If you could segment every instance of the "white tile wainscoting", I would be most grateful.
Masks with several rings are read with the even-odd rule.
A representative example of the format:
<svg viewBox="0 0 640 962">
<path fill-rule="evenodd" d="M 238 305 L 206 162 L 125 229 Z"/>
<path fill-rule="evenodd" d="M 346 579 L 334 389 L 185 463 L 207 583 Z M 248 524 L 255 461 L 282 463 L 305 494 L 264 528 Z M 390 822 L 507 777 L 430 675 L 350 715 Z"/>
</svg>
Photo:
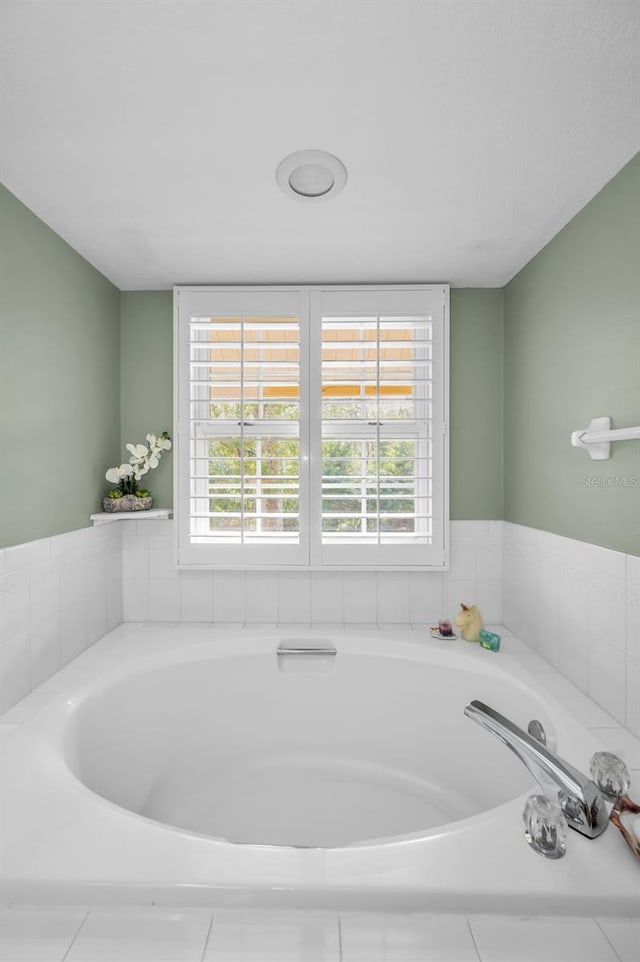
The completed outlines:
<svg viewBox="0 0 640 962">
<path fill-rule="evenodd" d="M 500 622 L 502 615 L 502 523 L 484 521 L 452 522 L 452 569 L 445 573 L 357 572 L 307 572 L 177 571 L 174 562 L 173 521 L 129 521 L 125 524 L 114 523 L 74 531 L 0 550 L 0 714 L 6 710 L 122 621 L 317 624 L 426 624 L 457 611 L 460 602 L 479 602 L 487 621 Z"/>
<path fill-rule="evenodd" d="M 445 616 L 452 617 L 461 603 L 478 603 L 487 622 L 502 622 L 502 522 L 468 521 L 451 523 L 451 564 L 448 572 L 338 571 L 327 572 L 263 571 L 177 571 L 174 564 L 173 521 L 128 523 L 123 534 L 124 620 L 135 621 L 306 624 L 429 624 Z"/>
<path fill-rule="evenodd" d="M 579 689 L 634 734 L 640 737 L 640 558 L 536 529 L 504 522 L 503 528 L 504 574 L 504 623 L 517 635 L 572 683 L 571 690 Z"/>
<path fill-rule="evenodd" d="M 120 525 L 82 529 L 0 550 L 0 712 L 4 712 L 122 621 L 122 554 Z"/>
<path fill-rule="evenodd" d="M 571 682 L 570 692 L 587 694 L 620 723 L 640 736 L 640 558 L 511 523 L 496 521 L 455 521 L 451 523 L 451 564 L 449 572 L 378 572 L 176 571 L 173 552 L 173 522 L 147 520 L 84 529 L 0 551 L 0 712 L 5 710 L 121 621 L 137 621 L 299 625 L 402 624 L 426 625 L 455 613 L 461 601 L 478 604 L 488 624 L 504 623 Z"/>
</svg>

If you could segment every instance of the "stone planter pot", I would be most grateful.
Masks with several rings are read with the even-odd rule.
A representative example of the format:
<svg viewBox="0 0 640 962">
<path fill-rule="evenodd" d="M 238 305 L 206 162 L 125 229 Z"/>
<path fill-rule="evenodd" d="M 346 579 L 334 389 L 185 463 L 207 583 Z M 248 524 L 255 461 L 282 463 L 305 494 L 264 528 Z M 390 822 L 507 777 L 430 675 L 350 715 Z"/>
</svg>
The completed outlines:
<svg viewBox="0 0 640 962">
<path fill-rule="evenodd" d="M 144 497 L 139 497 L 129 494 L 119 498 L 104 497 L 102 501 L 102 505 L 104 513 L 114 513 L 140 511 L 147 510 L 152 507 L 153 501 L 152 496 Z"/>
</svg>

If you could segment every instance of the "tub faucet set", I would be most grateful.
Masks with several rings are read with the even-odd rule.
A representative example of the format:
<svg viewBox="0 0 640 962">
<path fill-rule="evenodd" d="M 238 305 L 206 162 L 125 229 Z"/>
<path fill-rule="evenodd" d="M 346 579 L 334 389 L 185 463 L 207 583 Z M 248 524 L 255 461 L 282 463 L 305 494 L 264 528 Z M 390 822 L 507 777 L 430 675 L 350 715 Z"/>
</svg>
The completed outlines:
<svg viewBox="0 0 640 962">
<path fill-rule="evenodd" d="M 640 857 L 640 843 L 632 827 L 626 824 L 627 817 L 640 814 L 640 807 L 625 795 L 630 783 L 629 772 L 622 761 L 609 752 L 598 752 L 592 758 L 590 768 L 592 779 L 549 750 L 540 722 L 530 722 L 529 732 L 525 732 L 504 716 L 482 702 L 474 700 L 464 709 L 465 715 L 499 738 L 522 762 L 545 791 L 545 795 L 531 796 L 524 811 L 526 841 L 540 854 L 552 858 L 558 858 L 565 854 L 566 846 L 565 824 L 592 840 L 602 834 L 611 820 L 617 826 L 636 855 Z"/>
</svg>

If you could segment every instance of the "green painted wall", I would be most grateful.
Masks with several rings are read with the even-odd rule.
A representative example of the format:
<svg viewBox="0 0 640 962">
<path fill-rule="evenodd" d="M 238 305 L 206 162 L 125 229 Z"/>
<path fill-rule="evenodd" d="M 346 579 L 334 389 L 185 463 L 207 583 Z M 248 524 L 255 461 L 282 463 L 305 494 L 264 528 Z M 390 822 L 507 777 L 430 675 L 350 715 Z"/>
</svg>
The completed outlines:
<svg viewBox="0 0 640 962">
<path fill-rule="evenodd" d="M 504 289 L 456 289 L 451 291 L 451 515 L 453 519 L 502 518 L 640 555 L 640 449 L 636 442 L 614 445 L 611 461 L 595 462 L 569 445 L 569 433 L 598 415 L 611 414 L 617 427 L 640 420 L 640 271 L 636 262 L 640 243 L 640 154 L 623 169 Z M 104 469 L 125 458 L 124 444 L 172 426 L 172 293 L 163 291 L 121 293 L 5 189 L 0 186 L 0 326 L 0 447 L 4 469 L 0 475 L 0 547 L 85 526 L 105 489 Z M 172 504 L 172 455 L 147 479 L 158 507 Z M 51 511 L 51 492 L 56 496 L 56 510 Z"/>
<path fill-rule="evenodd" d="M 121 296 L 121 437 L 124 461 L 125 443 L 144 443 L 147 432 L 160 433 L 166 429 L 173 436 L 173 410 L 172 397 L 173 375 L 173 296 L 171 291 L 123 292 Z M 171 507 L 173 503 L 172 491 L 173 453 L 164 454 L 159 465 L 146 476 L 143 483 L 152 493 L 155 507 Z"/>
<path fill-rule="evenodd" d="M 455 519 L 498 519 L 502 517 L 502 290 L 459 289 L 451 291 L 451 517 Z M 122 293 L 122 443 L 143 441 L 147 431 L 172 430 L 172 292 L 155 291 Z M 168 456 L 148 478 L 148 485 L 158 506 L 170 506 L 172 502 L 172 456 Z"/>
<path fill-rule="evenodd" d="M 98 510 L 105 489 L 104 470 L 116 462 L 120 446 L 120 358 L 119 291 L 95 269 L 0 184 L 0 464 L 0 548 L 87 526 L 90 514 Z"/>
<path fill-rule="evenodd" d="M 501 519 L 503 514 L 502 491 L 502 380 L 503 292 L 497 289 L 453 289 L 451 293 L 451 312 L 450 466 L 451 518 L 459 520 L 486 519 Z"/>
<path fill-rule="evenodd" d="M 640 443 L 633 441 L 615 444 L 609 461 L 592 461 L 586 452 L 570 447 L 570 431 L 586 427 L 592 417 L 611 415 L 614 428 L 640 424 L 640 155 L 635 157 L 506 287 L 504 309 L 504 397 L 505 519 L 640 555 Z"/>
</svg>

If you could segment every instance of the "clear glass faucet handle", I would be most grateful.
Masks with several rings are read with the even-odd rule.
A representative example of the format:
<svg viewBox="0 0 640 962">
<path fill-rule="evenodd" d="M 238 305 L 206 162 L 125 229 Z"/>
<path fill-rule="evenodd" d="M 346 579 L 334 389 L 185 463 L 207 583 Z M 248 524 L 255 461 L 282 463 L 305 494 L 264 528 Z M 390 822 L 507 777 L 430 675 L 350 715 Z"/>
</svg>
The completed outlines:
<svg viewBox="0 0 640 962">
<path fill-rule="evenodd" d="M 611 798 L 617 798 L 627 793 L 630 785 L 630 774 L 626 765 L 619 757 L 612 753 L 604 751 L 595 753 L 592 757 L 590 763 L 590 774 L 602 793 Z"/>
<path fill-rule="evenodd" d="M 525 824 L 525 837 L 527 842 L 536 853 L 546 858 L 557 859 L 565 856 L 566 848 L 567 824 L 561 809 L 557 803 L 543 795 L 533 795 L 528 798 L 523 813 L 523 820 Z"/>
</svg>

